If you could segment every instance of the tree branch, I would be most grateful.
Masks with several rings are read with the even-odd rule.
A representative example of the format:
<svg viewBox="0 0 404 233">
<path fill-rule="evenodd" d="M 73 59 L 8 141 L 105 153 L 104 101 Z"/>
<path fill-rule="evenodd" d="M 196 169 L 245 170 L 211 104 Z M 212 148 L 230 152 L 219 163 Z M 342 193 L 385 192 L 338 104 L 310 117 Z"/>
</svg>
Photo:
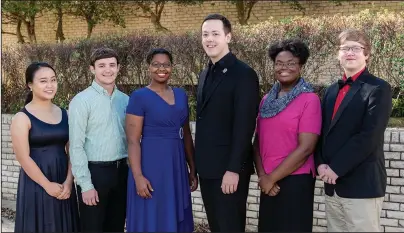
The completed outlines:
<svg viewBox="0 0 404 233">
<path fill-rule="evenodd" d="M 161 1 L 161 5 L 160 8 L 157 13 L 158 17 L 161 18 L 161 15 L 163 11 L 165 4 L 164 0 L 162 3 Z"/>
<path fill-rule="evenodd" d="M 151 17 L 152 16 L 144 15 L 135 15 L 137 14 L 134 15 L 135 17 L 146 18 L 150 19 Z"/>
<path fill-rule="evenodd" d="M 4 34 L 17 36 L 17 34 L 16 33 L 8 32 L 1 30 L 1 34 Z M 22 37 L 27 38 L 26 36 L 22 36 Z"/>
<path fill-rule="evenodd" d="M 1 29 L 1 34 L 15 35 L 15 36 L 18 34 L 10 32 L 6 32 L 2 30 Z"/>
<path fill-rule="evenodd" d="M 248 6 L 248 10 L 246 18 L 246 21 L 248 21 L 250 17 L 252 10 L 254 6 L 258 1 L 259 0 L 255 0 L 253 1 L 249 1 Z"/>
<path fill-rule="evenodd" d="M 137 2 L 136 4 L 141 8 L 142 8 L 142 10 L 146 12 L 153 13 L 150 8 L 151 7 L 147 6 L 141 2 Z"/>
</svg>

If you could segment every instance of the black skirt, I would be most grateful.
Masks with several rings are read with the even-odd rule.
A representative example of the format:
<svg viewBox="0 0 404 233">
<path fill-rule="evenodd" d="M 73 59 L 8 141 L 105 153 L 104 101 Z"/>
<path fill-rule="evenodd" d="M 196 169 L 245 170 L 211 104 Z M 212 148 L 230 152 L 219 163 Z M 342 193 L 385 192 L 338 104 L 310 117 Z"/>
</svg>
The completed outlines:
<svg viewBox="0 0 404 233">
<path fill-rule="evenodd" d="M 261 193 L 260 202 L 258 232 L 277 232 L 281 231 L 288 232 L 312 232 L 313 216 L 313 206 L 314 198 L 315 178 L 312 174 L 301 174 L 297 175 L 290 175 L 278 182 L 281 191 L 275 196 L 271 196 Z"/>
</svg>

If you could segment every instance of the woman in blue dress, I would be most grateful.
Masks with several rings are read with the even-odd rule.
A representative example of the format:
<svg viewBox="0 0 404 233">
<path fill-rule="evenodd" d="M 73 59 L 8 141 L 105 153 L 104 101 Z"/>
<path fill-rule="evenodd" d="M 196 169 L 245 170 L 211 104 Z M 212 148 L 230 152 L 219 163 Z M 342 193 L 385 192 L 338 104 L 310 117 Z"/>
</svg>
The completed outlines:
<svg viewBox="0 0 404 233">
<path fill-rule="evenodd" d="M 79 213 L 75 185 L 73 181 L 70 161 L 67 148 L 69 136 L 67 111 L 52 103 L 58 89 L 56 73 L 53 67 L 43 62 L 33 62 L 26 68 L 26 84 L 30 91 L 25 102 L 23 109 L 14 116 L 11 126 L 11 134 L 13 147 L 17 160 L 21 165 L 19 176 L 16 206 L 16 218 L 14 232 L 80 232 Z"/>
<path fill-rule="evenodd" d="M 126 113 L 126 131 L 128 143 L 128 155 L 130 166 L 128 178 L 127 209 L 127 232 L 192 232 L 194 227 L 191 198 L 191 192 L 197 189 L 198 184 L 194 162 L 194 147 L 189 125 L 189 114 L 188 99 L 186 93 L 183 89 L 169 87 L 168 82 L 172 69 L 172 56 L 166 49 L 154 49 L 148 55 L 146 60 L 149 65 L 150 85 L 135 91 L 131 94 Z"/>
</svg>

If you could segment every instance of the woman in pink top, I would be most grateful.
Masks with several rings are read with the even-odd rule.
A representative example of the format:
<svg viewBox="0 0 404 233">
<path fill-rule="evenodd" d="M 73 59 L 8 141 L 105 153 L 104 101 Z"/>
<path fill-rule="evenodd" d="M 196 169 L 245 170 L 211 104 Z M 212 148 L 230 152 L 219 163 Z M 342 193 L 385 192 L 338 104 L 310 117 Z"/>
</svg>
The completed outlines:
<svg viewBox="0 0 404 233">
<path fill-rule="evenodd" d="M 269 92 L 261 101 L 259 114 L 257 120 L 257 127 L 254 145 L 255 149 L 255 159 L 256 167 L 259 178 L 259 185 L 262 191 L 260 200 L 259 221 L 258 231 L 262 232 L 279 231 L 299 231 L 312 232 L 314 190 L 315 182 L 315 169 L 313 157 L 313 152 L 317 142 L 321 127 L 321 106 L 319 98 L 314 92 L 313 87 L 304 80 L 300 75 L 302 67 L 306 62 L 309 56 L 309 49 L 302 41 L 295 39 L 290 39 L 272 45 L 269 50 L 269 55 L 274 63 L 275 77 L 277 81 Z"/>
</svg>

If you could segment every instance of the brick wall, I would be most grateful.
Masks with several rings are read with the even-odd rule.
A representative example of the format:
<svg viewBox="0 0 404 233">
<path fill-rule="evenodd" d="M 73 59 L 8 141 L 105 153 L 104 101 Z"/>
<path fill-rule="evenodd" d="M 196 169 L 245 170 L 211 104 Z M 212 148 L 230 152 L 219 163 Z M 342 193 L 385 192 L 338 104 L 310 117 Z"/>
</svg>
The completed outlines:
<svg viewBox="0 0 404 233">
<path fill-rule="evenodd" d="M 182 6 L 169 2 L 165 6 L 162 16 L 161 22 L 163 26 L 174 32 L 181 32 L 198 29 L 203 18 L 210 13 L 221 13 L 228 17 L 233 23 L 237 23 L 237 13 L 236 6 L 226 1 L 207 1 L 200 5 Z M 404 4 L 400 1 L 356 1 L 344 2 L 338 6 L 327 1 L 302 1 L 302 5 L 306 8 L 306 15 L 323 15 L 340 13 L 345 14 L 357 13 L 362 10 L 367 9 L 374 11 L 380 11 L 382 8 L 394 11 L 404 11 Z M 293 16 L 303 15 L 303 13 L 293 9 L 287 4 L 281 4 L 280 1 L 259 1 L 253 8 L 249 22 L 251 24 L 257 23 L 266 20 L 270 17 L 277 19 Z M 136 17 L 132 14 L 125 14 L 126 28 L 122 28 L 118 26 L 114 26 L 110 23 L 104 23 L 96 26 L 93 31 L 93 36 L 95 36 L 109 33 L 122 34 L 130 33 L 136 30 L 141 30 L 153 28 L 149 18 Z M 55 41 L 55 33 L 57 26 L 57 22 L 54 13 L 50 12 L 46 12 L 36 20 L 36 34 L 38 42 L 51 42 Z M 63 19 L 63 28 L 66 39 L 69 40 L 86 37 L 87 26 L 84 20 L 71 16 L 65 15 Z M 15 35 L 2 34 L 2 38 L 3 44 L 14 44 L 17 40 Z M 2 31 L 15 33 L 16 25 L 8 24 L 2 24 Z M 26 29 L 23 25 L 21 32 L 26 36 Z M 135 4 L 128 2 L 127 4 Z"/>
<path fill-rule="evenodd" d="M 383 206 L 381 223 L 382 227 L 385 232 L 404 231 L 404 129 L 396 128 L 388 128 L 385 133 L 385 144 L 384 146 L 387 172 L 388 176 L 387 181 L 387 191 Z M 1 157 L 2 173 L 2 199 L 14 200 L 16 196 L 18 177 L 20 168 L 13 153 L 9 129 L 12 115 L 2 114 L 2 153 Z M 253 175 L 251 179 L 247 207 L 247 229 L 251 231 L 257 231 L 259 203 L 260 190 L 258 189 L 257 176 Z M 323 184 L 317 179 L 315 191 L 314 205 L 313 232 L 326 231 L 326 226 L 324 196 Z M 192 199 L 195 221 L 198 222 L 206 222 L 206 215 L 199 189 L 192 193 Z M 195 133 L 194 125 L 192 125 L 192 132 Z"/>
<path fill-rule="evenodd" d="M 15 156 L 13 152 L 10 133 L 10 126 L 12 115 L 6 114 L 2 114 L 2 118 L 1 121 L 2 125 L 1 142 L 2 147 L 1 148 L 1 165 L 2 179 L 1 177 L 2 199 L 14 200 L 16 196 L 17 190 L 18 177 L 19 177 L 20 164 L 16 161 Z"/>
</svg>

